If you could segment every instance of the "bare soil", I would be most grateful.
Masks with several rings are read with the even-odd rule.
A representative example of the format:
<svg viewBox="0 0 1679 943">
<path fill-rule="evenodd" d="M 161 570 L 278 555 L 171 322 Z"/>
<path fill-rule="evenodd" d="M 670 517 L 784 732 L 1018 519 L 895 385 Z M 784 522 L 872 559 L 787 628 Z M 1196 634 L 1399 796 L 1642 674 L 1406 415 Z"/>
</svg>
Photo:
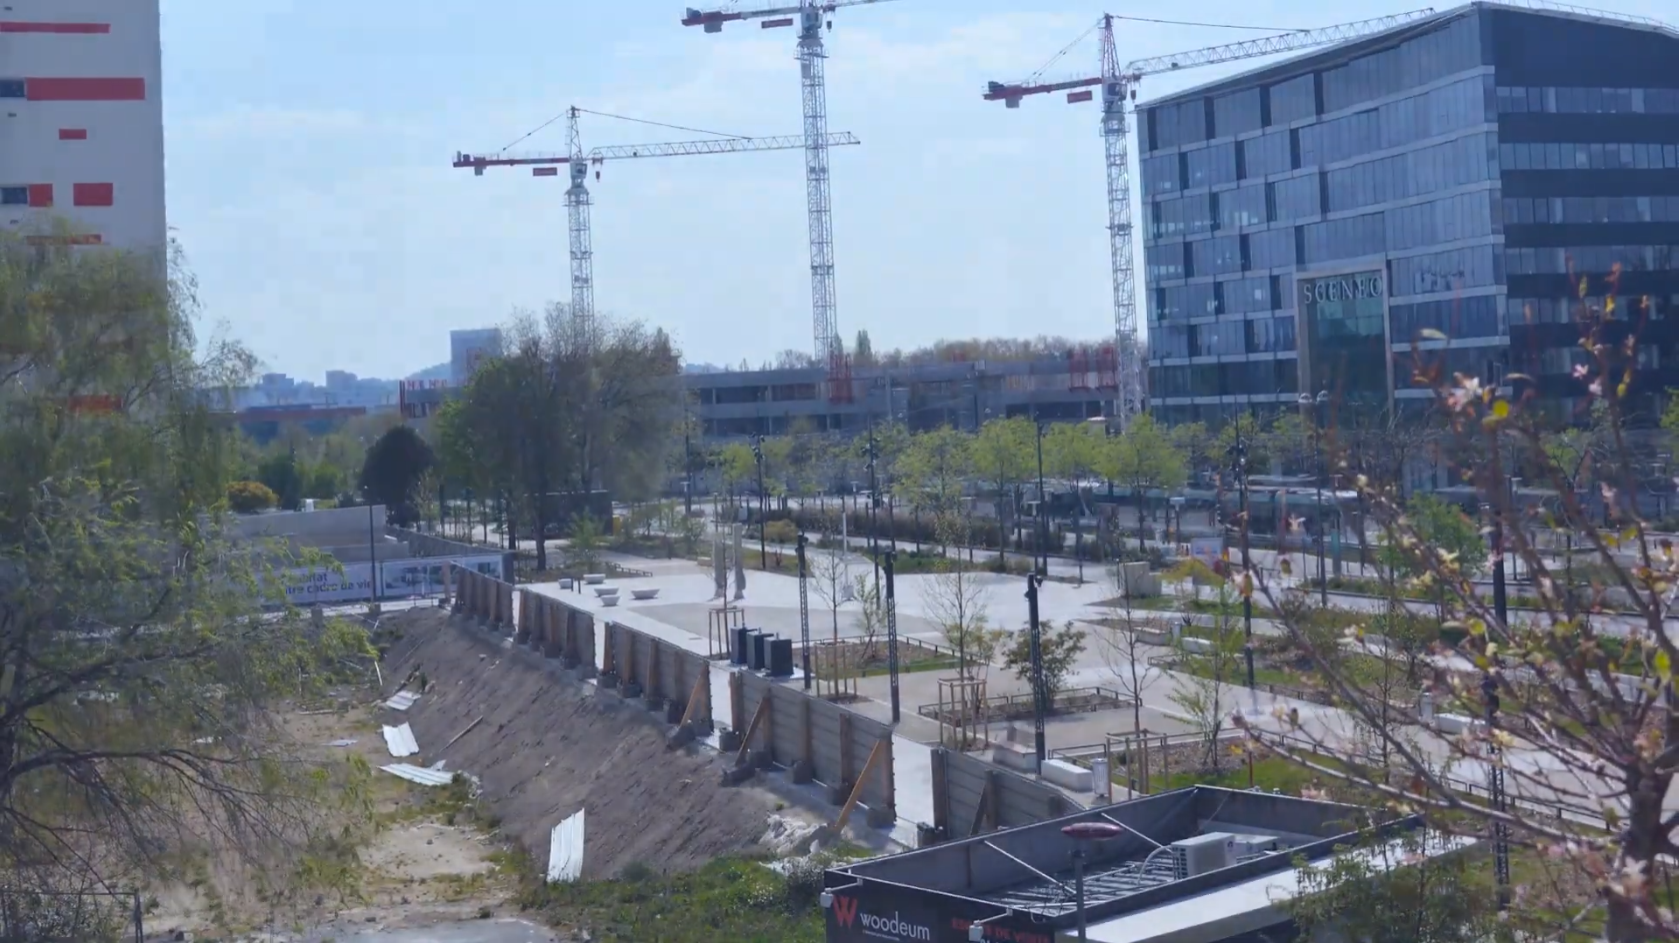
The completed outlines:
<svg viewBox="0 0 1679 943">
<path fill-rule="evenodd" d="M 762 790 L 721 786 L 722 759 L 697 747 L 667 750 L 668 725 L 640 704 L 578 680 L 536 654 L 511 645 L 437 609 L 416 609 L 387 620 L 381 628 L 391 632 L 383 664 L 388 694 L 404 679 L 424 675 L 427 687 L 419 701 L 406 712 L 380 711 L 385 723 L 409 722 L 422 752 L 404 761 L 427 766 L 444 760 L 447 769 L 471 774 L 481 780 L 480 806 L 499 820 L 499 828 L 541 866 L 547 862 L 551 828 L 580 809 L 587 809 L 583 877 L 588 880 L 612 877 L 633 862 L 659 872 L 691 870 L 719 856 L 755 848 L 777 801 Z"/>
</svg>

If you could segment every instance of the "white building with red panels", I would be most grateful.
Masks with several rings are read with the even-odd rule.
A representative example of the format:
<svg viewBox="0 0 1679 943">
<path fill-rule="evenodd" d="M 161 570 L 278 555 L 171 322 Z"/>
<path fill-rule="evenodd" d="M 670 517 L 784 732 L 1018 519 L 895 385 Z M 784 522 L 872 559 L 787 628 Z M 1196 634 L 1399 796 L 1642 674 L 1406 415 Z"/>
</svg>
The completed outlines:
<svg viewBox="0 0 1679 943">
<path fill-rule="evenodd" d="M 67 223 L 75 244 L 112 246 L 161 256 L 167 242 L 161 76 L 159 0 L 12 0 L 0 6 L 0 226 L 33 239 L 56 238 L 55 227 Z"/>
</svg>

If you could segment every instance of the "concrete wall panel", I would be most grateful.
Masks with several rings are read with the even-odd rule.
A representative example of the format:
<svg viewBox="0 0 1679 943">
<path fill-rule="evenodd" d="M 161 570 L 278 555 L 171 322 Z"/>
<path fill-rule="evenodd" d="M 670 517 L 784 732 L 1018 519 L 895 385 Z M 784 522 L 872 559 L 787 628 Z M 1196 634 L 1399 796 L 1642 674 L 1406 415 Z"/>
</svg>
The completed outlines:
<svg viewBox="0 0 1679 943">
<path fill-rule="evenodd" d="M 967 837 L 982 799 L 990 808 L 995 809 L 998 821 L 991 821 L 989 811 L 981 825 L 981 831 L 1018 826 L 1046 820 L 1071 810 L 1071 803 L 1057 790 L 1050 786 L 1018 775 L 971 756 L 947 751 L 947 786 L 951 819 L 949 826 L 953 838 Z M 995 797 L 984 795 L 988 781 L 995 787 Z"/>
</svg>

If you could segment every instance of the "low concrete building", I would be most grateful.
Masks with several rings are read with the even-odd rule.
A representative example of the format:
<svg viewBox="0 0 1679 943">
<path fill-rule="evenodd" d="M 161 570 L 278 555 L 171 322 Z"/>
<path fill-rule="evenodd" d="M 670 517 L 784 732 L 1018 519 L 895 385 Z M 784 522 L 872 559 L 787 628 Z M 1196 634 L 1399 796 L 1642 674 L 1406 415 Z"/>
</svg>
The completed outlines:
<svg viewBox="0 0 1679 943">
<path fill-rule="evenodd" d="M 1371 854 L 1371 861 L 1400 862 L 1404 854 L 1374 855 L 1382 846 L 1422 847 L 1429 856 L 1458 852 L 1472 841 L 1422 832 L 1420 817 L 1406 817 L 1362 832 L 1349 824 L 1363 818 L 1364 810 L 1345 805 L 1265 793 L 1198 786 L 1083 811 L 1065 817 L 830 869 L 825 873 L 823 901 L 829 943 L 1009 941 L 1043 943 L 1077 939 L 1075 855 L 1083 854 L 1084 917 L 1091 943 L 1291 943 L 1296 933 L 1286 903 L 1301 887 L 1296 857 L 1317 869 L 1342 854 Z M 1062 831 L 1077 822 L 1116 825 L 1119 835 L 1110 841 L 1078 841 Z"/>
</svg>

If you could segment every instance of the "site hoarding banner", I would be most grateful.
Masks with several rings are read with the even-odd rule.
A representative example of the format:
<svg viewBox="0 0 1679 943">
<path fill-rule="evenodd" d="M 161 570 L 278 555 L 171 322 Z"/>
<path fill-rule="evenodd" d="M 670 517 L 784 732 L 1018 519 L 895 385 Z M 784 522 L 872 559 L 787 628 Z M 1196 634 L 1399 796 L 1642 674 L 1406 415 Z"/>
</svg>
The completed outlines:
<svg viewBox="0 0 1679 943">
<path fill-rule="evenodd" d="M 441 594 L 444 590 L 443 565 L 449 563 L 499 579 L 503 578 L 503 559 L 498 553 L 469 556 L 420 558 L 386 561 L 377 565 L 380 582 L 377 598 L 384 600 Z M 372 587 L 375 566 L 353 563 L 337 567 L 296 568 L 285 571 L 281 578 L 288 604 L 306 605 L 364 601 L 374 598 Z"/>
<path fill-rule="evenodd" d="M 866 882 L 862 885 L 833 889 L 825 920 L 827 943 L 968 943 L 972 923 L 982 920 L 983 939 L 1019 943 L 1053 943 L 1055 934 L 1050 926 L 1034 924 L 1029 917 L 1010 915 L 998 905 L 951 896 L 923 893 L 880 882 Z"/>
</svg>

